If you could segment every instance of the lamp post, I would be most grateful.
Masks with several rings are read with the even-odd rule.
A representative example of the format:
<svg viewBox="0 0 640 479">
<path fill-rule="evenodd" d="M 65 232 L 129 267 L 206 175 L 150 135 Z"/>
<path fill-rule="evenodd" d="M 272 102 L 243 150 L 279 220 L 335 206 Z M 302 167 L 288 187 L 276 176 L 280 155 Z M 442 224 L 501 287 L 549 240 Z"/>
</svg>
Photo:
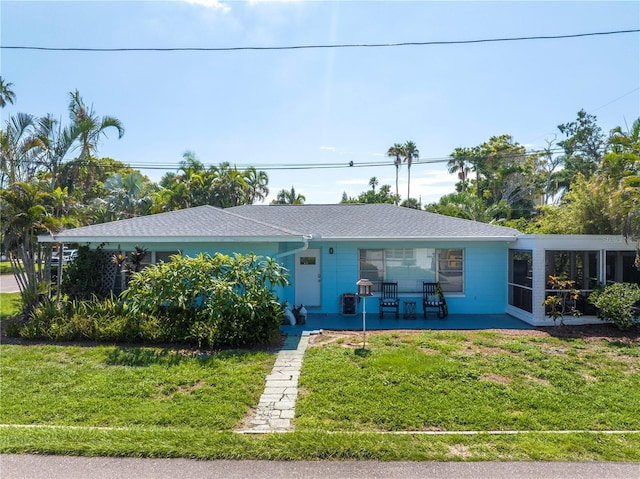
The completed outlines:
<svg viewBox="0 0 640 479">
<path fill-rule="evenodd" d="M 366 297 L 372 296 L 372 282 L 367 279 L 361 279 L 355 284 L 357 285 L 358 295 L 363 298 L 362 326 L 363 330 L 363 350 L 366 349 Z"/>
</svg>

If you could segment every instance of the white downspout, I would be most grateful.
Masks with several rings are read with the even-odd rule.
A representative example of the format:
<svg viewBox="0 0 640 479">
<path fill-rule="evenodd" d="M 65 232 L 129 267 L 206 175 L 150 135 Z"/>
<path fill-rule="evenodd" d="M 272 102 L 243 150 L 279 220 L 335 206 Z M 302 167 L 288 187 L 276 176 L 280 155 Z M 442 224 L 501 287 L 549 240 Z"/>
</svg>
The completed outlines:
<svg viewBox="0 0 640 479">
<path fill-rule="evenodd" d="M 303 238 L 303 245 L 304 246 L 277 254 L 273 257 L 276 259 L 280 259 L 284 257 L 292 255 L 297 253 L 302 252 L 307 250 L 309 246 L 309 240 L 313 239 L 312 238 L 312 235 L 304 235 Z"/>
</svg>

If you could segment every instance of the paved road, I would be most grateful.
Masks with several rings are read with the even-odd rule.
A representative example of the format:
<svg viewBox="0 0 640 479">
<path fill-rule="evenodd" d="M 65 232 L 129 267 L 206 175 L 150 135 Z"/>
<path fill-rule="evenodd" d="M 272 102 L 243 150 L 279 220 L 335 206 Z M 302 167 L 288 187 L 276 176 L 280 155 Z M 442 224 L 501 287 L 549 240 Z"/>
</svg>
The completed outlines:
<svg viewBox="0 0 640 479">
<path fill-rule="evenodd" d="M 15 292 L 19 292 L 18 285 L 13 274 L 4 274 L 0 276 L 0 292 L 8 292 L 6 293 Z"/>
<path fill-rule="evenodd" d="M 72 478 L 113 479 L 218 478 L 231 479 L 304 478 L 361 479 L 368 478 L 439 479 L 449 478 L 462 479 L 612 479 L 640 479 L 640 464 L 607 462 L 447 462 L 396 462 L 350 461 L 339 462 L 327 461 L 200 461 L 181 459 L 89 458 L 81 457 L 17 455 L 2 455 L 0 459 L 0 478 L 5 479 L 65 479 Z"/>
</svg>

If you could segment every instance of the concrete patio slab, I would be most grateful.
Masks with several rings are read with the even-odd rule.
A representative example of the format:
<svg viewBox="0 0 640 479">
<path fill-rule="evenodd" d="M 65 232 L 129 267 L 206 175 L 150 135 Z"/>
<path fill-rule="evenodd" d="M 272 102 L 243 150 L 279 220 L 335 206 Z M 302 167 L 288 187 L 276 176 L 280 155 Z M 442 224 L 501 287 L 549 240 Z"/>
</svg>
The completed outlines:
<svg viewBox="0 0 640 479">
<path fill-rule="evenodd" d="M 416 319 L 398 319 L 386 317 L 380 320 L 377 313 L 366 313 L 366 331 L 393 330 L 471 330 L 494 329 L 535 329 L 535 327 L 510 315 L 502 314 L 465 315 L 461 314 L 449 314 L 445 319 L 438 319 L 431 315 L 425 320 L 421 315 Z M 363 325 L 362 315 L 348 315 L 315 313 L 310 313 L 305 324 L 301 325 L 282 325 L 280 329 L 284 333 L 290 336 L 301 336 L 307 334 L 311 331 L 324 330 L 353 331 L 362 331 Z"/>
</svg>

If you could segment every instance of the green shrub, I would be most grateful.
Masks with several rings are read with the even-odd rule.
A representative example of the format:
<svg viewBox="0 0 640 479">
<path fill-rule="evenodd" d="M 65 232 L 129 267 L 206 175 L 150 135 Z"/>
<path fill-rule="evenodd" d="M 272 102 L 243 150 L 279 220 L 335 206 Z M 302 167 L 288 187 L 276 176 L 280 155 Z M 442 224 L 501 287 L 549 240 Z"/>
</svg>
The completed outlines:
<svg viewBox="0 0 640 479">
<path fill-rule="evenodd" d="M 549 289 L 554 290 L 551 294 L 547 295 L 543 303 L 546 309 L 546 314 L 554 320 L 554 325 L 559 318 L 560 325 L 564 325 L 564 317 L 569 314 L 575 317 L 582 315 L 581 311 L 577 309 L 576 305 L 580 295 L 580 291 L 576 289 L 574 280 L 569 280 L 564 273 L 559 275 L 550 275 L 547 284 Z"/>
<path fill-rule="evenodd" d="M 73 299 L 90 299 L 95 296 L 104 297 L 106 289 L 102 283 L 103 274 L 108 263 L 108 259 L 101 246 L 92 251 L 88 246 L 83 245 L 78 248 L 78 254 L 76 260 L 65 266 L 65 270 L 62 280 L 61 292 Z"/>
<path fill-rule="evenodd" d="M 137 325 L 134 318 L 125 315 L 121 305 L 114 297 L 102 299 L 95 296 L 88 300 L 64 300 L 59 303 L 55 301 L 45 301 L 33 310 L 28 321 L 20 331 L 22 337 L 30 339 L 42 338 L 56 340 L 80 340 L 84 339 L 102 341 L 134 341 L 140 339 Z"/>
<path fill-rule="evenodd" d="M 218 254 L 214 256 L 204 255 L 192 258 L 175 255 L 171 262 L 154 265 L 132 275 L 128 290 L 123 293 L 124 303 L 114 297 L 103 299 L 94 294 L 90 299 L 66 299 L 60 302 L 46 301 L 33 310 L 28 321 L 20 331 L 22 337 L 34 339 L 117 341 L 182 342 L 208 346 L 212 348 L 270 342 L 278 335 L 283 310 L 271 288 L 287 284 L 286 270 L 273 259 L 258 257 L 252 254 L 228 256 Z"/>
<path fill-rule="evenodd" d="M 232 346 L 269 342 L 278 334 L 283 310 L 271 288 L 287 284 L 286 270 L 274 260 L 252 254 L 231 256 L 219 254 L 213 256 L 202 254 L 193 258 L 180 255 L 173 256 L 170 262 L 153 265 L 131 276 L 128 290 L 123 293 L 127 314 L 140 316 L 140 327 L 159 340 L 170 341 L 185 341 L 213 347 Z"/>
<path fill-rule="evenodd" d="M 590 295 L 589 300 L 598 310 L 598 316 L 602 319 L 610 321 L 614 323 L 621 329 L 627 329 L 631 327 L 638 318 L 640 314 L 640 310 L 635 306 L 640 300 L 640 289 L 637 284 L 631 283 L 613 283 L 600 290 L 596 290 Z"/>
</svg>

